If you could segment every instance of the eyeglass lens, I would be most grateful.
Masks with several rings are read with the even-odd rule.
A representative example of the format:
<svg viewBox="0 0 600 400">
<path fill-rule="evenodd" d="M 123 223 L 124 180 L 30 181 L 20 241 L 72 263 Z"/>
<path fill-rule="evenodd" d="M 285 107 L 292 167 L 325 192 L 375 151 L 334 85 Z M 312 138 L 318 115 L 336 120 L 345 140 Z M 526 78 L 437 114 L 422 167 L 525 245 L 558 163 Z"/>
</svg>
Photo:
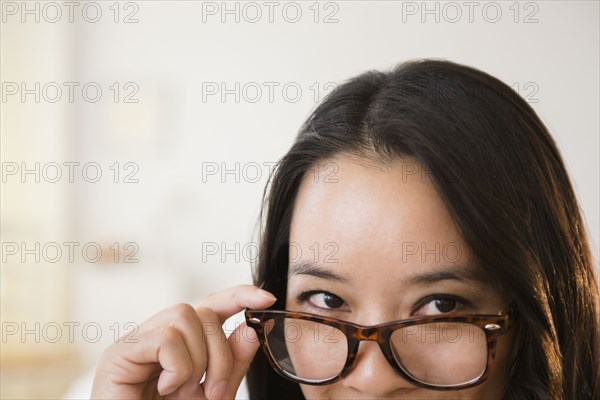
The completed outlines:
<svg viewBox="0 0 600 400">
<path fill-rule="evenodd" d="M 398 366 L 414 378 L 426 384 L 445 386 L 460 385 L 476 380 L 485 372 L 487 360 L 487 344 L 485 332 L 474 324 L 451 322 L 436 322 L 408 326 L 395 330 L 390 337 L 391 352 Z M 289 376 L 315 382 L 328 380 L 335 377 L 341 373 L 348 357 L 348 342 L 343 332 L 334 327 L 312 321 L 293 318 L 277 317 L 266 322 L 264 330 L 268 349 L 278 367 Z"/>
</svg>

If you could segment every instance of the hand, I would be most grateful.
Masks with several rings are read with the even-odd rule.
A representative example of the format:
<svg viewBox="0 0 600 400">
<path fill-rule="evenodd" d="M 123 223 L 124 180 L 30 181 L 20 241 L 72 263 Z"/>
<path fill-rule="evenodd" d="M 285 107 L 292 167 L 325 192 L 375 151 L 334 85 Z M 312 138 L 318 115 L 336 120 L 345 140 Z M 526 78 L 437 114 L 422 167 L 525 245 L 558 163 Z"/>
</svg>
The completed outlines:
<svg viewBox="0 0 600 400">
<path fill-rule="evenodd" d="M 138 399 L 175 398 L 198 399 L 233 399 L 242 380 L 259 346 L 259 342 L 253 329 L 246 326 L 245 322 L 235 329 L 227 340 L 221 327 L 226 319 L 246 308 L 267 308 L 277 300 L 270 293 L 250 285 L 240 285 L 209 295 L 195 308 L 188 304 L 178 304 L 156 314 L 142 324 L 134 337 L 136 344 L 122 338 L 105 350 L 97 367 L 91 397 L 106 399 Z M 207 376 L 203 384 L 199 383 L 205 371 Z"/>
</svg>

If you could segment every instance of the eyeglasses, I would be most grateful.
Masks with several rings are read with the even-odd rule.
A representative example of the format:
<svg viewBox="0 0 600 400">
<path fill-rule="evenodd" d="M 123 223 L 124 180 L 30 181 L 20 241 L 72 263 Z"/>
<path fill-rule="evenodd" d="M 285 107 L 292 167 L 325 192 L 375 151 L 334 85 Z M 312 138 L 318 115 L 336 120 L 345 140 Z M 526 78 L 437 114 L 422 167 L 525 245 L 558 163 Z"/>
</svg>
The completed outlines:
<svg viewBox="0 0 600 400">
<path fill-rule="evenodd" d="M 436 390 L 454 390 L 472 387 L 483 383 L 489 375 L 495 356 L 498 337 L 508 331 L 512 323 L 514 308 L 512 303 L 508 312 L 495 315 L 477 315 L 449 314 L 414 318 L 370 326 L 364 326 L 341 320 L 300 312 L 269 310 L 245 310 L 246 324 L 255 330 L 268 360 L 277 373 L 294 382 L 313 385 L 324 385 L 336 382 L 349 374 L 355 364 L 360 340 L 376 341 L 388 362 L 399 375 L 416 386 Z"/>
</svg>

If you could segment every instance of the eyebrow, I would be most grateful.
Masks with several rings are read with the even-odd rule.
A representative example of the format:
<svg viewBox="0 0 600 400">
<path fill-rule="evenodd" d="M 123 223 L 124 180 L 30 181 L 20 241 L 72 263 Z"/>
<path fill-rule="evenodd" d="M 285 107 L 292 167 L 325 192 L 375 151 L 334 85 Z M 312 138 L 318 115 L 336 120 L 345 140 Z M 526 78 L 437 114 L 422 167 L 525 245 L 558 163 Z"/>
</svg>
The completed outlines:
<svg viewBox="0 0 600 400">
<path fill-rule="evenodd" d="M 489 283 L 489 280 L 481 271 L 462 265 L 445 265 L 445 266 L 430 272 L 414 275 L 407 279 L 407 284 L 416 284 L 425 285 L 447 280 L 454 280 L 462 282 Z"/>
<path fill-rule="evenodd" d="M 446 265 L 435 270 L 421 274 L 414 275 L 405 280 L 403 284 L 424 285 L 429 285 L 440 281 L 453 280 L 461 282 L 489 283 L 489 279 L 481 272 L 462 265 Z M 327 280 L 343 283 L 350 283 L 350 279 L 332 271 L 329 269 L 307 260 L 302 260 L 292 263 L 289 267 L 289 275 L 308 275 Z"/>
<path fill-rule="evenodd" d="M 296 262 L 292 263 L 289 267 L 289 275 L 308 275 L 328 280 L 335 281 L 342 283 L 348 283 L 351 281 L 349 279 L 321 266 L 317 265 L 310 261 L 303 260 Z"/>
</svg>

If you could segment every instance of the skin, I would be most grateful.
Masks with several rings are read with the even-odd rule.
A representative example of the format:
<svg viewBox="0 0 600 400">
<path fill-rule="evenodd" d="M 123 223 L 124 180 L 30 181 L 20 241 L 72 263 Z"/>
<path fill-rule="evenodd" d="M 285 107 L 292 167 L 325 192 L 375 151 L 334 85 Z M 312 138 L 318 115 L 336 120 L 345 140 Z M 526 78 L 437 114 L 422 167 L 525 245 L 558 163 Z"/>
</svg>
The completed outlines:
<svg viewBox="0 0 600 400">
<path fill-rule="evenodd" d="M 158 313 L 140 325 L 138 333 L 127 340 L 124 336 L 104 351 L 96 370 L 91 396 L 94 399 L 233 399 L 236 392 L 259 346 L 255 332 L 244 323 L 234 330 L 227 340 L 221 326 L 224 321 L 245 308 L 267 308 L 277 300 L 269 293 L 251 285 L 239 285 L 210 295 L 194 307 L 188 304 L 177 304 Z M 199 383 L 205 371 L 207 376 L 203 384 Z"/>
<path fill-rule="evenodd" d="M 501 290 L 486 280 L 484 272 L 455 226 L 449 213 L 430 180 L 419 174 L 410 175 L 405 171 L 413 171 L 416 161 L 409 159 L 399 160 L 392 165 L 386 166 L 356 156 L 342 155 L 331 160 L 337 167 L 337 173 L 329 179 L 315 179 L 319 174 L 307 173 L 299 189 L 292 219 L 290 235 L 290 265 L 285 309 L 329 316 L 364 325 L 372 325 L 419 316 L 440 314 L 450 307 L 452 311 L 473 314 L 496 314 L 507 307 L 509 299 L 503 298 Z M 499 338 L 496 357 L 489 380 L 473 388 L 456 391 L 437 391 L 420 388 L 405 380 L 394 371 L 383 355 L 377 343 L 370 341 L 361 342 L 355 367 L 343 380 L 324 386 L 300 385 L 306 399 L 431 399 L 435 398 L 488 399 L 501 398 L 510 360 L 515 356 L 511 330 Z M 424 282 L 414 282 L 410 278 L 442 269 L 451 272 L 460 267 L 483 280 L 435 279 Z M 429 300 L 423 305 L 421 299 L 438 294 L 459 296 L 469 303 Z M 302 292 L 320 290 L 302 301 L 297 298 Z M 300 262 L 312 263 L 311 268 L 294 268 Z M 336 275 L 345 281 L 335 280 L 319 271 Z M 425 248 L 431 252 L 420 253 Z"/>
<path fill-rule="evenodd" d="M 325 165 L 327 179 L 321 179 L 319 174 L 307 173 L 300 187 L 294 210 L 290 236 L 290 263 L 286 303 L 286 309 L 330 316 L 364 325 L 373 325 L 417 316 L 439 314 L 439 303 L 431 299 L 432 295 L 451 295 L 465 297 L 466 303 L 441 302 L 461 312 L 477 314 L 495 314 L 509 303 L 498 288 L 486 281 L 464 279 L 440 279 L 440 274 L 416 281 L 411 278 L 444 270 L 445 278 L 455 276 L 461 265 L 468 277 L 483 277 L 483 269 L 476 263 L 456 229 L 444 205 L 429 181 L 418 174 L 410 175 L 406 171 L 414 171 L 415 160 L 401 161 L 387 167 L 357 157 L 339 156 Z M 251 285 L 239 285 L 210 295 L 197 305 L 179 304 L 159 312 L 143 323 L 134 337 L 125 336 L 105 350 L 97 367 L 91 397 L 107 399 L 232 399 L 260 345 L 254 331 L 242 323 L 227 340 L 221 326 L 225 320 L 245 308 L 263 309 L 272 306 L 276 300 L 271 294 Z M 499 339 L 496 361 L 489 380 L 469 390 L 440 392 L 419 388 L 402 379 L 387 362 L 376 343 L 361 341 L 355 367 L 343 380 L 327 386 L 300 385 L 306 399 L 430 399 L 435 398 L 488 399 L 501 398 L 509 362 L 516 354 L 512 330 Z M 322 292 L 310 294 L 304 301 L 297 300 L 300 294 L 309 290 Z M 310 268 L 297 268 L 300 261 L 316 263 Z M 428 250 L 425 254 L 415 250 L 415 244 Z M 322 291 L 333 294 L 326 298 Z M 207 378 L 199 384 L 205 372 Z"/>
</svg>

